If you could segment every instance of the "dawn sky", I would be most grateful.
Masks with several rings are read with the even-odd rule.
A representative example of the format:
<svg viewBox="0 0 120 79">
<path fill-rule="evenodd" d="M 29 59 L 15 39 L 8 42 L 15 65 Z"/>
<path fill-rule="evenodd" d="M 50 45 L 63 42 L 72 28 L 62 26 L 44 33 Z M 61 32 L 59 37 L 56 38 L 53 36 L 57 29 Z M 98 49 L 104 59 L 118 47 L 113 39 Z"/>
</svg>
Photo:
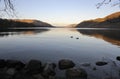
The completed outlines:
<svg viewBox="0 0 120 79">
<path fill-rule="evenodd" d="M 96 5 L 97 3 L 103 1 L 101 0 L 15 0 L 15 7 L 17 11 L 18 14 L 17 14 L 19 18 L 31 19 L 35 19 L 50 23 L 50 24 L 55 25 L 61 26 L 66 25 L 77 23 L 79 23 L 84 20 L 92 19 L 100 17 L 103 17 L 107 15 L 115 12 L 120 11 L 120 8 L 118 6 L 114 7 L 111 7 L 111 5 L 103 6 L 99 9 L 96 8 Z"/>
</svg>

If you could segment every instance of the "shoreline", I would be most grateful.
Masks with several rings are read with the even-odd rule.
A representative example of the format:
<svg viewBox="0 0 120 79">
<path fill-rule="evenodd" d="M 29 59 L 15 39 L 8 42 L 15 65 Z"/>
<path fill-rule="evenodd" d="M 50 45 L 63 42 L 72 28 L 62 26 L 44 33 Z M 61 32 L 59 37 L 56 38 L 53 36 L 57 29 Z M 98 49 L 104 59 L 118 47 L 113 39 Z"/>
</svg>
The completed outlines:
<svg viewBox="0 0 120 79">
<path fill-rule="evenodd" d="M 119 64 L 120 58 L 119 56 L 117 57 L 116 58 L 117 62 L 110 60 L 104 60 L 93 63 L 85 63 L 78 65 L 81 67 L 76 67 L 76 65 L 72 60 L 66 59 L 62 59 L 60 60 L 56 63 L 50 62 L 52 63 L 44 63 L 39 60 L 33 60 L 33 59 L 26 63 L 20 62 L 22 61 L 14 60 L 8 60 L 0 59 L 0 79 L 93 79 L 94 76 L 94 79 L 111 79 L 116 78 L 114 79 L 119 79 L 120 77 L 119 72 L 120 68 Z M 64 76 L 65 77 L 61 76 L 61 72 Z M 112 74 L 111 72 L 112 69 Z"/>
</svg>

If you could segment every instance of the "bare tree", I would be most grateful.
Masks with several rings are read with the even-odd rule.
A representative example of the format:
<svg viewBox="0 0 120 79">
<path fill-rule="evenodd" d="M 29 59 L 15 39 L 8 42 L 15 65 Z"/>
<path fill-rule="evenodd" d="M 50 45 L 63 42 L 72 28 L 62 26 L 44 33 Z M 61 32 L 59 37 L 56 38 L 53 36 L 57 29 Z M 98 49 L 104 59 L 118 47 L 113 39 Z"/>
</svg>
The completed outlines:
<svg viewBox="0 0 120 79">
<path fill-rule="evenodd" d="M 110 4 L 111 2 L 112 6 L 119 6 L 120 8 L 120 0 L 103 0 L 103 1 L 99 3 L 96 5 L 98 9 L 102 6 L 105 5 Z"/>
<path fill-rule="evenodd" d="M 15 16 L 15 11 L 13 3 L 13 0 L 0 0 L 0 14 L 1 18 L 3 16 L 9 15 L 7 16 L 13 16 L 11 17 Z"/>
</svg>

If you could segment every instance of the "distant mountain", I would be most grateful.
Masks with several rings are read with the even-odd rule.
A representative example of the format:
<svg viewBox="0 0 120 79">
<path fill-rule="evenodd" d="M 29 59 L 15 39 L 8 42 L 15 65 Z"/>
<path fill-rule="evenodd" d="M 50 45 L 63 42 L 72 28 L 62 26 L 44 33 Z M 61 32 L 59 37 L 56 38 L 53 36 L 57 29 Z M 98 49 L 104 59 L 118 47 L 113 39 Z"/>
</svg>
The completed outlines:
<svg viewBox="0 0 120 79">
<path fill-rule="evenodd" d="M 49 24 L 38 20 L 26 19 L 0 19 L 0 27 L 53 27 L 53 26 Z"/>
<path fill-rule="evenodd" d="M 96 18 L 98 19 L 84 21 L 80 23 L 75 27 L 80 28 L 120 28 L 120 12 L 115 12 L 117 13 L 114 13 L 103 18 Z"/>
<path fill-rule="evenodd" d="M 76 25 L 78 24 L 71 24 L 65 27 L 72 28 L 76 27 Z"/>
<path fill-rule="evenodd" d="M 14 19 L 13 21 L 17 22 L 30 23 L 35 25 L 36 26 L 53 26 L 49 24 L 48 23 L 37 20 L 25 19 Z"/>
</svg>

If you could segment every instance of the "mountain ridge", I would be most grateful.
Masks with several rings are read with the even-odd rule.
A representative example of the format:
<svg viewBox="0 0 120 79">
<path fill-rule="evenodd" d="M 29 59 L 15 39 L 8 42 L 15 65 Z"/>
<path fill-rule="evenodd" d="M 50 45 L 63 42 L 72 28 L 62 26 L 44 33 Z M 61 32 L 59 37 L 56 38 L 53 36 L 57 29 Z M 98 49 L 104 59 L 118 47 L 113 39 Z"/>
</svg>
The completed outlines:
<svg viewBox="0 0 120 79">
<path fill-rule="evenodd" d="M 80 23 L 75 27 L 82 28 L 120 28 L 120 12 L 115 12 L 117 13 L 113 13 L 103 18 L 99 18 L 91 20 L 87 20 Z"/>
<path fill-rule="evenodd" d="M 45 22 L 39 21 L 40 20 L 28 19 L 0 19 L 0 27 L 54 27 L 52 25 Z"/>
<path fill-rule="evenodd" d="M 29 19 L 13 19 L 13 21 L 20 22 L 29 23 L 33 23 L 35 25 L 40 26 L 38 25 L 42 26 L 43 24 L 46 25 L 44 24 L 48 25 L 46 24 L 51 25 L 45 22 L 39 21 L 41 20 Z"/>
</svg>

